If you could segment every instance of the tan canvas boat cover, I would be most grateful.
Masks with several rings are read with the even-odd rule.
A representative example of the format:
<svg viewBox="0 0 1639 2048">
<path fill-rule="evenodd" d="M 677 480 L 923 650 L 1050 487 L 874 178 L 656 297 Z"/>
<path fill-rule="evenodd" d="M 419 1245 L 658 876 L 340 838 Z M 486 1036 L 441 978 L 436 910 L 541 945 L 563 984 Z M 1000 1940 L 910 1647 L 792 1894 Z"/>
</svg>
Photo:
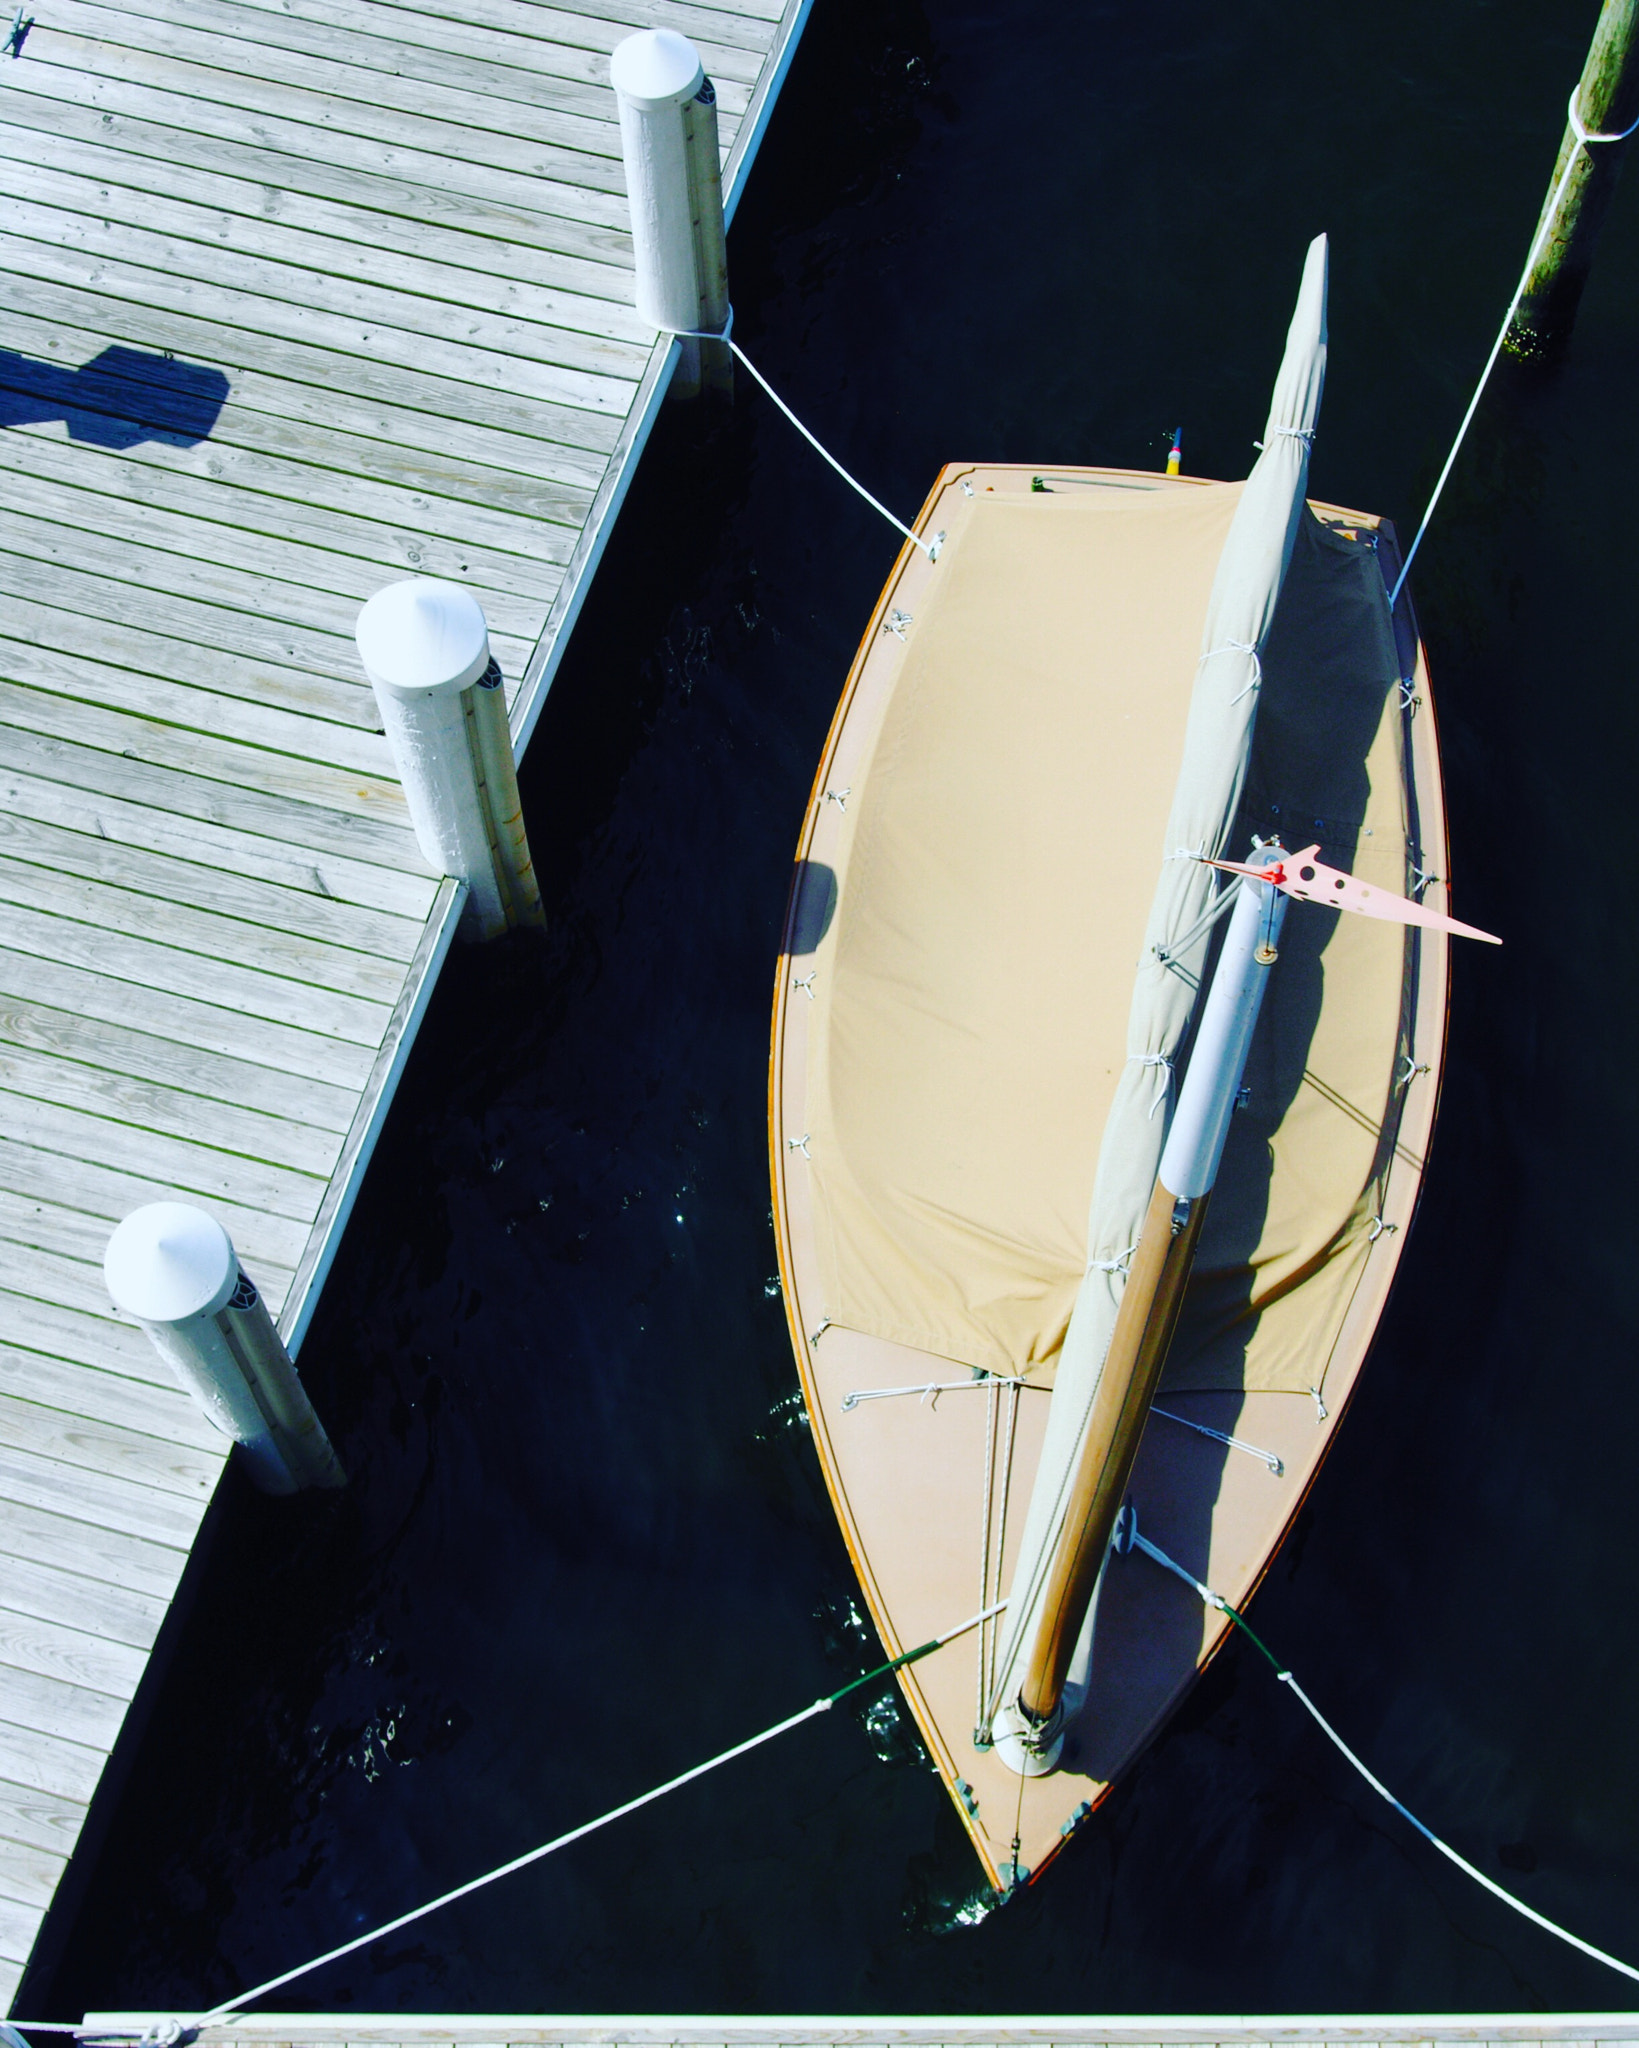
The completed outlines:
<svg viewBox="0 0 1639 2048">
<path fill-rule="evenodd" d="M 1241 485 L 1178 491 L 976 500 L 951 523 L 940 600 L 917 624 L 871 765 L 846 799 L 856 826 L 837 870 L 838 905 L 818 953 L 806 1104 L 825 1312 L 830 1320 L 967 1365 L 1050 1377 L 1084 1270 L 1087 1215 L 1100 1139 L 1125 1053 L 1133 970 L 1149 905 L 1124 879 L 1166 820 L 1212 569 Z M 1407 935 L 1391 924 L 1300 908 L 1289 917 L 1247 1074 L 1252 1101 L 1231 1132 L 1167 1385 L 1283 1390 L 1309 1397 L 1358 1278 L 1394 1131 Z M 1322 841 L 1326 857 L 1396 893 L 1407 889 L 1407 831 L 1396 659 L 1371 539 L 1309 520 L 1300 527 L 1278 614 L 1264 649 L 1259 725 L 1242 815 L 1245 828 Z M 1130 660 L 1068 673 L 1054 657 L 1057 634 L 1094 623 Z"/>
<path fill-rule="evenodd" d="M 818 951 L 807 1090 L 816 1237 L 827 1319 L 966 1365 L 1050 1374 L 1088 1271 L 1088 1216 L 1098 1152 L 1119 1084 L 1143 1083 L 1146 1114 L 1167 1078 L 1128 1059 L 1129 1012 L 1176 784 L 1213 583 L 1242 487 L 1134 488 L 966 500 L 950 524 L 931 604 L 921 606 L 869 765 L 847 797 L 853 828 L 838 859 L 836 913 Z M 1306 938 L 1293 918 L 1254 1057 L 1255 1112 L 1237 1123 L 1170 1374 L 1173 1384 L 1313 1387 L 1354 1285 L 1391 1132 L 1405 940 L 1397 930 L 1315 912 Z M 1264 646 L 1260 738 L 1244 813 L 1266 831 L 1294 816 L 1324 818 L 1326 854 L 1397 890 L 1405 888 L 1405 826 L 1393 649 L 1370 539 L 1326 531 L 1305 514 L 1278 616 Z"/>
<path fill-rule="evenodd" d="M 847 798 L 855 817 L 811 1042 L 809 1121 L 825 1311 L 833 1321 L 1006 1373 L 1056 1358 L 1086 1264 L 1088 1216 L 1098 1144 L 1125 1056 L 1128 1014 L 1157 856 L 1175 784 L 1206 603 L 1241 485 L 974 499 L 948 531 L 938 570 L 937 603 L 917 621 L 866 779 Z"/>
</svg>

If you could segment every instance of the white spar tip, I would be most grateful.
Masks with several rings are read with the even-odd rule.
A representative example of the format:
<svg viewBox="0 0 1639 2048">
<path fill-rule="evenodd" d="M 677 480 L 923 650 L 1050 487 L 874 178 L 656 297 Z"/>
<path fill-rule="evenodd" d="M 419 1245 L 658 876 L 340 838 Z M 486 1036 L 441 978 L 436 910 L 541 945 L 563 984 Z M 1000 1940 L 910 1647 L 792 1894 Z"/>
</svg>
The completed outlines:
<svg viewBox="0 0 1639 2048">
<path fill-rule="evenodd" d="M 1314 431 L 1319 412 L 1327 362 L 1329 258 L 1328 238 L 1322 233 L 1309 244 L 1282 362 L 1273 392 L 1264 438 L 1265 449 L 1278 445 L 1284 435 L 1305 441 Z"/>
<path fill-rule="evenodd" d="M 618 96 L 641 109 L 654 110 L 684 103 L 696 97 L 706 77 L 697 49 L 684 35 L 669 29 L 644 30 L 627 37 L 616 46 L 610 59 L 610 77 Z"/>
<path fill-rule="evenodd" d="M 487 625 L 481 605 L 462 585 L 434 578 L 413 578 L 397 582 L 375 593 L 362 607 L 356 625 L 356 638 L 363 665 L 372 683 L 393 693 L 414 694 L 462 690 L 482 676 L 490 660 Z"/>
<path fill-rule="evenodd" d="M 126 1217 L 112 1233 L 105 1252 L 104 1271 L 109 1293 L 118 1308 L 144 1322 L 169 1323 L 223 1307 L 237 1285 L 238 1261 L 231 1241 L 222 1226 L 202 1211 L 177 1201 L 147 1204 Z"/>
</svg>

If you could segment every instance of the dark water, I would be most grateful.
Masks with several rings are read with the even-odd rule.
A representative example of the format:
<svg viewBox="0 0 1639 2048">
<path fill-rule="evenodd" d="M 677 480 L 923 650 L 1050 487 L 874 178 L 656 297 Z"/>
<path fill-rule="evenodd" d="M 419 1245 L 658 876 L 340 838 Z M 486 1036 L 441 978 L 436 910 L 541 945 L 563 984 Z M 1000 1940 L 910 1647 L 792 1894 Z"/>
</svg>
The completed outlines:
<svg viewBox="0 0 1639 2048">
<path fill-rule="evenodd" d="M 786 875 L 811 771 L 853 644 L 897 544 L 753 396 L 728 417 L 671 415 L 655 439 L 528 759 L 525 789 L 552 935 L 451 960 L 302 1362 L 356 1476 L 340 1500 L 266 1504 L 232 1481 L 65 1955 L 30 2007 L 196 2007 L 324 1948 L 785 1714 L 874 1660 L 804 1427 L 776 1289 L 763 1156 L 767 1009 Z M 1257 1625 L 1401 1796 L 1519 1895 L 1600 1943 L 1639 1956 L 1635 1431 L 1633 767 L 1639 746 L 1632 517 L 1639 188 L 1613 213 L 1569 363 L 1553 377 L 1499 381 L 1416 576 L 1443 718 L 1460 913 L 1509 937 L 1458 959 L 1447 1097 L 1423 1211 L 1355 1413 L 1256 1609 Z M 740 339 L 846 460 L 907 511 L 949 458 L 1154 463 L 1179 419 L 1192 472 L 1245 473 L 1309 235 L 1333 234 L 1332 365 L 1312 488 L 1413 523 L 1518 270 L 1596 6 L 1509 0 L 1382 5 L 956 5 L 820 0 L 731 246 Z M 945 1797 L 906 1733 L 842 1712 L 498 1889 L 291 1988 L 292 2007 L 485 2011 L 1249 2011 L 1613 2007 L 1629 1988 L 1494 1904 L 1372 1801 L 1253 1657 L 1235 1645 L 1045 1882 L 987 1919 L 967 1909 L 979 1875 Z"/>
</svg>

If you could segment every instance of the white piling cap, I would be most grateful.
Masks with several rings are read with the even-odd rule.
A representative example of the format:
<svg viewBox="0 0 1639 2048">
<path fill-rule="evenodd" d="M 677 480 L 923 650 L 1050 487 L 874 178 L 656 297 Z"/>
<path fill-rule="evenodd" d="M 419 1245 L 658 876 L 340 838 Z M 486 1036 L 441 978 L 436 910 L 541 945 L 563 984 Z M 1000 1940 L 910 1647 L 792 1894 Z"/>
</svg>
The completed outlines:
<svg viewBox="0 0 1639 2048">
<path fill-rule="evenodd" d="M 643 110 L 653 110 L 685 103 L 696 96 L 705 80 L 705 72 L 695 47 L 684 35 L 672 30 L 645 30 L 626 37 L 613 49 L 609 76 L 618 96 Z"/>
<path fill-rule="evenodd" d="M 478 601 L 463 586 L 439 579 L 415 578 L 393 583 L 372 596 L 359 611 L 355 637 L 370 682 L 395 693 L 417 694 L 465 689 L 483 674 L 490 658 L 486 619 Z"/>
<path fill-rule="evenodd" d="M 223 1307 L 237 1286 L 238 1262 L 234 1247 L 222 1226 L 204 1212 L 179 1202 L 157 1202 L 134 1211 L 115 1228 L 105 1251 L 104 1270 L 109 1293 L 117 1307 L 145 1322 L 175 1322 Z"/>
</svg>

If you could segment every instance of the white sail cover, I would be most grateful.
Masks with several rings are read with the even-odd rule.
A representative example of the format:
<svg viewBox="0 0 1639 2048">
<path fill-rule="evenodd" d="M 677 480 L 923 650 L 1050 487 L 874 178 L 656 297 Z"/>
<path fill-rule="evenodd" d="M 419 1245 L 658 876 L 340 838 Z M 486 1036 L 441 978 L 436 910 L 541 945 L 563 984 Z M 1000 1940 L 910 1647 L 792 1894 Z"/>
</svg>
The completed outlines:
<svg viewBox="0 0 1639 2048">
<path fill-rule="evenodd" d="M 1194 856 L 1222 857 L 1244 786 L 1256 716 L 1260 675 L 1258 651 L 1270 626 L 1304 509 L 1311 440 L 1320 405 L 1326 361 L 1327 243 L 1323 235 L 1311 244 L 1263 441 L 1226 539 L 1208 602 L 1180 769 L 1130 1011 L 1127 1063 L 1109 1111 L 1098 1160 L 1088 1228 L 1087 1266 L 1057 1367 L 1047 1431 L 1010 1594 L 998 1678 L 986 1720 L 1016 1695 L 1063 1521 L 1065 1503 L 1115 1321 L 1126 1267 L 1155 1185 L 1169 1114 L 1154 1113 L 1160 1087 L 1170 1114 L 1172 1069 L 1191 1022 L 1211 933 L 1199 927 L 1214 898 L 1216 872 Z"/>
</svg>

